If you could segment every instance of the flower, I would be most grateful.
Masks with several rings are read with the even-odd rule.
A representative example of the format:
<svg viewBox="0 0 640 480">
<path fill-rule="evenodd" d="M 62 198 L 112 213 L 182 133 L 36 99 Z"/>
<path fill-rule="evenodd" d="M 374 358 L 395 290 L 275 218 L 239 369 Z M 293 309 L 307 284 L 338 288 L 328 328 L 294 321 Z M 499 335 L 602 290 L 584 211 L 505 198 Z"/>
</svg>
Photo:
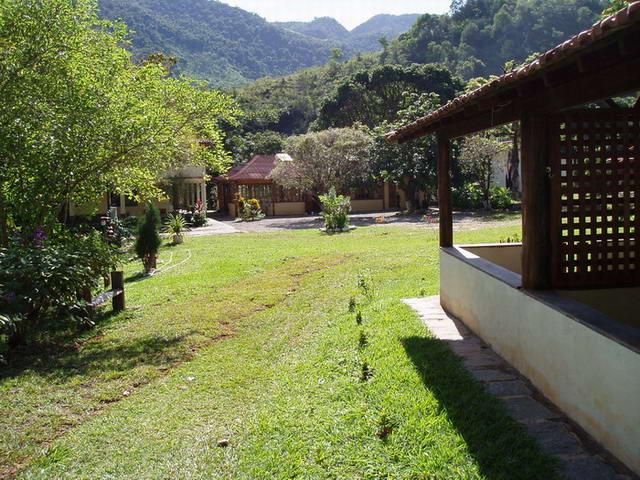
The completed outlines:
<svg viewBox="0 0 640 480">
<path fill-rule="evenodd" d="M 46 233 L 40 228 L 39 228 L 35 231 L 33 241 L 36 246 L 42 246 L 47 238 Z"/>
</svg>

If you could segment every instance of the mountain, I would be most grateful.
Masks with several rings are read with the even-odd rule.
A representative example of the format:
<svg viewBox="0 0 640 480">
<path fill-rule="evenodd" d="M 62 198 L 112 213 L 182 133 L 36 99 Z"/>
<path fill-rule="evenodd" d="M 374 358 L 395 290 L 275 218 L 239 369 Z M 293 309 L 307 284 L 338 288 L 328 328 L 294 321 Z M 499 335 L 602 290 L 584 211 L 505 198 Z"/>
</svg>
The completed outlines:
<svg viewBox="0 0 640 480">
<path fill-rule="evenodd" d="M 330 58 L 330 49 L 344 45 L 332 39 L 324 39 L 301 34 L 269 23 L 258 15 L 213 0 L 98 0 L 102 18 L 124 21 L 132 31 L 131 39 L 134 53 L 139 58 L 158 51 L 178 58 L 177 70 L 207 80 L 215 87 L 227 87 L 243 85 L 261 77 L 286 75 L 303 68 L 322 64 Z"/>
<path fill-rule="evenodd" d="M 420 14 L 411 14 L 397 15 L 381 14 L 373 17 L 367 21 L 350 31 L 345 28 L 335 19 L 328 17 L 317 18 L 310 22 L 273 22 L 274 25 L 314 38 L 324 40 L 330 40 L 341 44 L 349 52 L 373 52 L 381 49 L 379 39 L 384 36 L 389 40 L 393 40 L 403 33 L 409 30 L 412 26 L 421 16 Z"/>
<path fill-rule="evenodd" d="M 333 40 L 341 42 L 347 42 L 351 34 L 343 25 L 333 18 L 329 17 L 319 17 L 310 22 L 273 22 L 272 24 L 280 27 L 289 30 L 318 39 L 327 40 Z"/>
</svg>

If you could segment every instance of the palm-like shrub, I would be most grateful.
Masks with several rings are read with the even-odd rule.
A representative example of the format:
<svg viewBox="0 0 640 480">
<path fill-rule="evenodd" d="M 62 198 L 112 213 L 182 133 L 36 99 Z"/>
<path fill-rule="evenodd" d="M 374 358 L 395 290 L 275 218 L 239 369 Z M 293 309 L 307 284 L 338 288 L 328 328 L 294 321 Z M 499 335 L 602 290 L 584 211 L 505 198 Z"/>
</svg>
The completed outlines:
<svg viewBox="0 0 640 480">
<path fill-rule="evenodd" d="M 173 239 L 174 243 L 182 243 L 182 234 L 190 229 L 186 220 L 182 214 L 179 213 L 175 214 L 169 214 L 166 221 L 164 225 L 163 232 L 173 235 Z"/>
<path fill-rule="evenodd" d="M 156 206 L 149 202 L 145 215 L 141 221 L 138 228 L 138 234 L 135 246 L 136 253 L 142 261 L 146 273 L 149 273 L 156 265 L 157 254 L 162 241 L 158 231 L 161 224 L 160 214 Z"/>
</svg>

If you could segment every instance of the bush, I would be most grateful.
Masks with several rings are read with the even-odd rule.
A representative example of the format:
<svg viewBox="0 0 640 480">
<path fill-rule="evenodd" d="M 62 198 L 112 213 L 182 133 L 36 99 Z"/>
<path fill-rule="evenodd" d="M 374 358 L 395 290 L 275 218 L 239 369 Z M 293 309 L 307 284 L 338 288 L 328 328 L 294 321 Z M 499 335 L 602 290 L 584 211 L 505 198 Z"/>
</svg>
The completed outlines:
<svg viewBox="0 0 640 480">
<path fill-rule="evenodd" d="M 485 205 L 484 202 L 482 189 L 478 183 L 469 183 L 458 189 L 453 189 L 452 194 L 452 199 L 454 207 L 463 210 L 475 210 L 489 207 L 502 210 L 507 209 L 512 205 L 513 201 L 511 197 L 511 192 L 508 188 L 495 186 L 490 190 L 490 205 Z"/>
<path fill-rule="evenodd" d="M 505 210 L 509 208 L 513 203 L 510 189 L 503 187 L 499 187 L 497 186 L 492 189 L 491 194 L 491 207 L 494 209 Z"/>
<path fill-rule="evenodd" d="M 162 241 L 159 234 L 159 228 L 161 223 L 160 218 L 160 214 L 157 208 L 153 203 L 149 203 L 144 218 L 140 221 L 138 229 L 138 234 L 135 246 L 136 253 L 142 261 L 146 273 L 149 273 L 156 265 L 157 254 Z"/>
<path fill-rule="evenodd" d="M 239 204 L 240 216 L 243 221 L 254 221 L 263 219 L 265 216 L 261 209 L 260 201 L 254 198 L 250 199 L 239 198 Z"/>
<path fill-rule="evenodd" d="M 196 228 L 204 226 L 207 224 L 207 214 L 204 208 L 204 204 L 199 200 L 191 209 L 191 220 L 192 226 Z"/>
<path fill-rule="evenodd" d="M 331 232 L 342 231 L 348 228 L 349 224 L 349 215 L 351 208 L 350 198 L 342 195 L 337 195 L 334 187 L 332 187 L 327 194 L 319 196 L 323 209 L 322 214 L 324 218 L 326 230 Z"/>
<path fill-rule="evenodd" d="M 482 191 L 478 183 L 469 183 L 460 188 L 455 188 L 452 192 L 452 201 L 455 208 L 462 210 L 475 210 L 483 207 L 483 200 Z"/>
<path fill-rule="evenodd" d="M 67 233 L 52 240 L 46 239 L 43 234 L 37 233 L 33 244 L 14 243 L 8 248 L 0 250 L 0 333 L 9 335 L 11 345 L 26 343 L 28 335 L 45 322 L 56 325 L 71 319 L 81 324 L 90 322 L 86 314 L 87 303 L 84 298 L 85 290 L 98 286 L 100 278 L 105 277 L 120 263 L 116 250 L 105 242 L 97 231 L 84 235 Z"/>
</svg>

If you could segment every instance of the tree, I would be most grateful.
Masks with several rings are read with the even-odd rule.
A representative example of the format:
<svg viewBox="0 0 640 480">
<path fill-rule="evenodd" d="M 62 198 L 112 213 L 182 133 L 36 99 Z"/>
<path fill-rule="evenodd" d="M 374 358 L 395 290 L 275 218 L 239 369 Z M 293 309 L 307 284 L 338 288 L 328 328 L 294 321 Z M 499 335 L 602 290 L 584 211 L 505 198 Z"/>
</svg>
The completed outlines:
<svg viewBox="0 0 640 480">
<path fill-rule="evenodd" d="M 421 191 L 425 192 L 426 202 L 429 203 L 430 199 L 435 191 L 437 182 L 437 147 L 434 137 L 430 135 L 399 145 L 388 143 L 384 136 L 388 132 L 396 129 L 432 112 L 441 105 L 440 98 L 435 94 L 424 94 L 406 93 L 403 103 L 409 106 L 397 113 L 398 119 L 392 123 L 385 122 L 374 130 L 374 146 L 372 150 L 372 167 L 376 177 L 387 182 L 393 182 L 399 185 L 405 192 L 410 203 L 409 210 L 418 207 L 418 196 Z"/>
<path fill-rule="evenodd" d="M 235 135 L 229 139 L 228 144 L 234 159 L 234 163 L 241 163 L 251 159 L 256 155 L 272 155 L 283 152 L 285 143 L 284 135 L 267 129 L 266 131 L 251 133 L 240 133 Z"/>
<path fill-rule="evenodd" d="M 223 119 L 232 122 L 237 112 L 231 98 L 186 78 L 169 76 L 170 57 L 156 55 L 138 64 L 133 63 L 130 55 L 121 45 L 126 42 L 127 32 L 123 25 L 99 20 L 96 13 L 96 3 L 91 0 L 48 0 L 44 2 L 9 0 L 0 3 L 0 43 L 3 59 L 0 63 L 0 159 L 0 231 L 2 242 L 6 246 L 10 227 L 29 239 L 38 228 L 51 233 L 60 222 L 65 223 L 68 203 L 85 204 L 93 202 L 111 190 L 134 196 L 160 196 L 156 181 L 166 172 L 194 162 L 223 167 L 230 159 L 223 149 L 223 135 L 217 124 Z M 208 138 L 209 147 L 203 147 L 197 139 Z"/>
<path fill-rule="evenodd" d="M 156 265 L 157 254 L 162 241 L 159 234 L 159 229 L 161 225 L 161 221 L 160 214 L 156 206 L 150 202 L 147 207 L 145 215 L 140 221 L 135 246 L 136 253 L 142 261 L 145 271 L 145 273 L 149 273 Z"/>
<path fill-rule="evenodd" d="M 486 208 L 490 208 L 491 192 L 494 183 L 494 165 L 499 159 L 499 154 L 505 151 L 506 148 L 504 144 L 495 138 L 487 136 L 474 136 L 465 140 L 460 152 L 459 161 L 462 171 L 471 179 L 479 183 L 482 192 L 484 204 Z"/>
<path fill-rule="evenodd" d="M 296 189 L 300 191 L 309 191 L 316 195 L 326 192 L 334 186 L 338 192 L 345 192 L 352 188 L 368 184 L 372 179 L 369 154 L 372 143 L 370 136 L 365 131 L 348 128 L 323 130 L 322 131 L 294 137 L 289 140 L 286 150 L 294 160 L 288 161 L 280 161 L 273 170 L 271 176 L 276 183 L 286 188 Z"/>
<path fill-rule="evenodd" d="M 605 17 L 609 16 L 625 8 L 629 5 L 629 1 L 625 0 L 609 0 L 610 5 L 603 11 L 602 16 Z"/>
<path fill-rule="evenodd" d="M 396 65 L 385 65 L 358 72 L 345 79 L 338 85 L 333 94 L 323 100 L 314 128 L 318 129 L 348 127 L 358 123 L 374 128 L 384 121 L 393 121 L 397 111 L 403 107 L 406 92 L 423 93 L 436 93 L 446 100 L 452 99 L 462 87 L 460 81 L 451 75 L 446 67 L 434 65 L 414 65 L 407 67 Z"/>
</svg>

